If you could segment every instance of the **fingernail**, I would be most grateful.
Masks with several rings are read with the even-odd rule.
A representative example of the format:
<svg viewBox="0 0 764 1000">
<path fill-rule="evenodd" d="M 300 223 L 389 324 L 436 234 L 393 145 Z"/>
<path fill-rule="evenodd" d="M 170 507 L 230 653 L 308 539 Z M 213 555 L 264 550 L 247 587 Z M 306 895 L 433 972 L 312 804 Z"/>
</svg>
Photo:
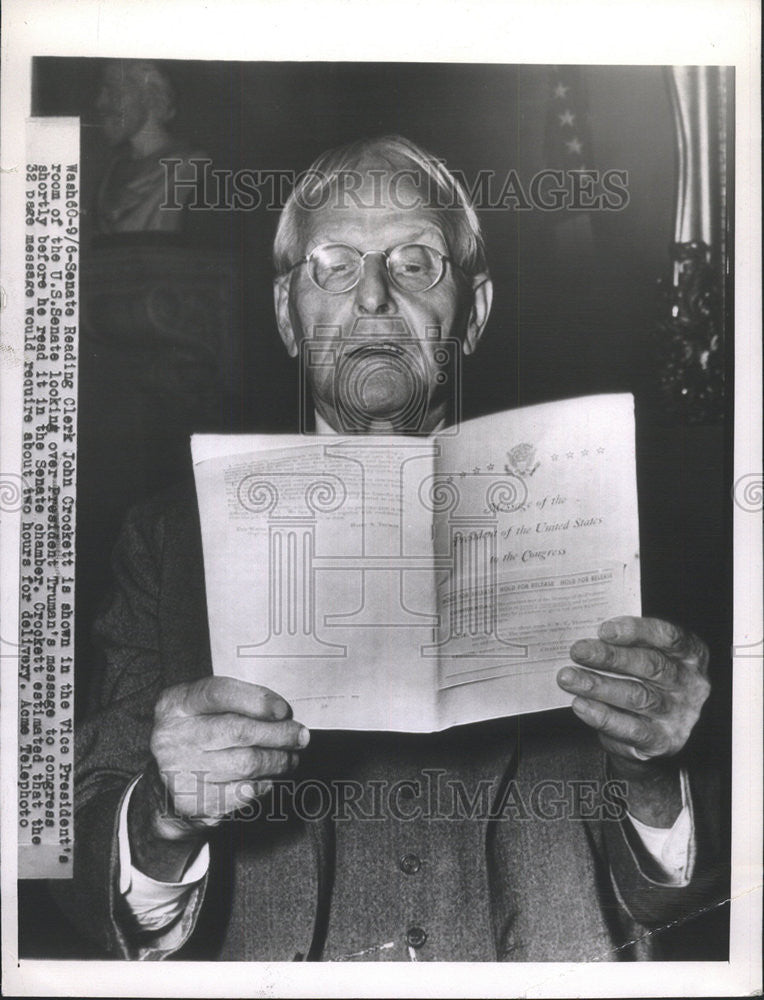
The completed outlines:
<svg viewBox="0 0 764 1000">
<path fill-rule="evenodd" d="M 602 623 L 599 629 L 599 633 L 600 637 L 607 640 L 617 638 L 618 634 L 618 630 L 615 624 L 611 621 L 607 621 Z"/>
<path fill-rule="evenodd" d="M 273 716 L 277 719 L 284 719 L 289 715 L 290 709 L 288 704 L 280 698 L 272 702 L 272 710 Z"/>
<path fill-rule="evenodd" d="M 310 741 L 310 731 L 305 727 L 301 727 L 301 728 L 298 734 L 298 744 L 302 747 L 307 746 Z"/>
<path fill-rule="evenodd" d="M 666 623 L 665 632 L 665 636 L 667 644 L 672 645 L 677 643 L 682 636 L 682 631 L 676 626 L 670 623 Z"/>
<path fill-rule="evenodd" d="M 590 642 L 586 640 L 577 640 L 572 646 L 570 651 L 572 656 L 576 657 L 587 658 L 591 656 L 594 651 Z"/>
<path fill-rule="evenodd" d="M 569 668 L 564 668 L 561 672 L 560 679 L 565 683 L 582 691 L 588 691 L 592 689 L 593 683 L 592 679 L 586 671 L 580 671 Z"/>
</svg>

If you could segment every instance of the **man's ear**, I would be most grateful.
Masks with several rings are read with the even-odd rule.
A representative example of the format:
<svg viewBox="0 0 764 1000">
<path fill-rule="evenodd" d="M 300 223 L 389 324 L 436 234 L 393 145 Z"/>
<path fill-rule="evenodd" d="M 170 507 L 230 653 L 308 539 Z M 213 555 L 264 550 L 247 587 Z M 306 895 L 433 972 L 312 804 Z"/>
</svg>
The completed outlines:
<svg viewBox="0 0 764 1000">
<path fill-rule="evenodd" d="M 274 306 L 279 334 L 285 346 L 290 357 L 296 357 L 298 353 L 298 347 L 291 321 L 289 305 L 289 293 L 291 274 L 278 276 L 274 281 Z"/>
<path fill-rule="evenodd" d="M 493 297 L 493 287 L 491 279 L 487 273 L 482 273 L 472 277 L 473 293 L 473 301 L 468 319 L 465 337 L 463 344 L 463 350 L 465 355 L 473 354 L 476 350 L 481 338 L 489 316 Z"/>
</svg>

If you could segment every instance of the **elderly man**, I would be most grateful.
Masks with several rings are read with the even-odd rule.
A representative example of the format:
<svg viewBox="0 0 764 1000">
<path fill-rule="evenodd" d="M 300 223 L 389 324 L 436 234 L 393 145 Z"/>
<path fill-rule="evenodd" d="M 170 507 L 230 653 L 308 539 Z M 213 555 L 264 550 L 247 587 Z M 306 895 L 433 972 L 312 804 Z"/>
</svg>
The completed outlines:
<svg viewBox="0 0 764 1000">
<path fill-rule="evenodd" d="M 572 710 L 466 726 L 431 735 L 306 731 L 278 692 L 211 674 L 199 529 L 194 498 L 175 493 L 132 513 L 116 550 L 114 597 L 95 629 L 107 661 L 100 709 L 79 735 L 77 858 L 67 907 L 114 955 L 152 959 L 170 954 L 243 960 L 615 960 L 655 956 L 651 928 L 698 909 L 711 891 L 714 841 L 705 824 L 704 783 L 696 784 L 677 762 L 709 692 L 707 649 L 699 639 L 662 620 L 620 617 L 601 624 L 598 637 L 576 641 L 558 683 L 574 697 Z M 320 331 L 327 351 L 362 322 L 366 351 L 378 362 L 361 400 L 363 431 L 396 431 L 406 389 L 393 330 L 404 328 L 420 342 L 429 378 L 419 431 L 434 432 L 450 419 L 448 400 L 428 361 L 433 328 L 472 355 L 486 327 L 492 292 L 478 219 L 463 190 L 440 162 L 403 138 L 360 142 L 322 156 L 304 176 L 283 212 L 275 242 L 275 306 L 280 337 L 293 358 Z M 316 427 L 320 433 L 344 432 L 342 382 L 330 364 L 310 368 Z M 296 780 L 332 790 L 330 813 L 288 792 Z M 550 797 L 586 787 L 576 810 L 561 813 Z M 423 791 L 438 800 L 423 809 Z M 373 796 L 393 783 L 395 795 Z"/>
</svg>

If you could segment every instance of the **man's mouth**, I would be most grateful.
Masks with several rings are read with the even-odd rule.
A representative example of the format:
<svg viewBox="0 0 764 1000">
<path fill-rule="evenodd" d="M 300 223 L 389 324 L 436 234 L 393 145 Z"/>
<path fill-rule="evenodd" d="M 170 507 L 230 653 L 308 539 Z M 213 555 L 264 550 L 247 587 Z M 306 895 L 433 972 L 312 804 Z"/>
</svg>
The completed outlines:
<svg viewBox="0 0 764 1000">
<path fill-rule="evenodd" d="M 404 349 L 400 344 L 390 341 L 383 341 L 379 342 L 375 341 L 374 343 L 363 343 L 353 347 L 344 352 L 344 357 L 349 358 L 359 355 L 368 355 L 387 354 L 401 358 L 412 355 L 413 351 Z"/>
<path fill-rule="evenodd" d="M 360 344 L 345 351 L 339 368 L 336 389 L 337 403 L 358 421 L 381 420 L 395 423 L 409 418 L 409 411 L 422 406 L 427 398 L 427 379 L 421 352 L 417 351 L 415 342 L 376 341 L 372 343 Z"/>
</svg>

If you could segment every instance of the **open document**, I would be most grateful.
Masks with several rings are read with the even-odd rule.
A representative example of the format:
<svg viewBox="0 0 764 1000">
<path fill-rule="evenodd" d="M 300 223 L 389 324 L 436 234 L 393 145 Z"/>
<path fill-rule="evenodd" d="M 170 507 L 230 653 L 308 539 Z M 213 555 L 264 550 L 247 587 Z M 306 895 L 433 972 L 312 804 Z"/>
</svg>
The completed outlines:
<svg viewBox="0 0 764 1000">
<path fill-rule="evenodd" d="M 571 700 L 554 682 L 574 639 L 595 635 L 599 622 L 615 614 L 639 614 L 639 550 L 632 396 L 626 394 L 594 396 L 523 408 L 463 423 L 456 433 L 428 438 L 399 436 L 194 436 L 192 448 L 202 533 L 214 672 L 245 679 L 273 689 L 289 701 L 298 720 L 313 728 L 431 732 L 466 723 L 559 707 Z"/>
</svg>

